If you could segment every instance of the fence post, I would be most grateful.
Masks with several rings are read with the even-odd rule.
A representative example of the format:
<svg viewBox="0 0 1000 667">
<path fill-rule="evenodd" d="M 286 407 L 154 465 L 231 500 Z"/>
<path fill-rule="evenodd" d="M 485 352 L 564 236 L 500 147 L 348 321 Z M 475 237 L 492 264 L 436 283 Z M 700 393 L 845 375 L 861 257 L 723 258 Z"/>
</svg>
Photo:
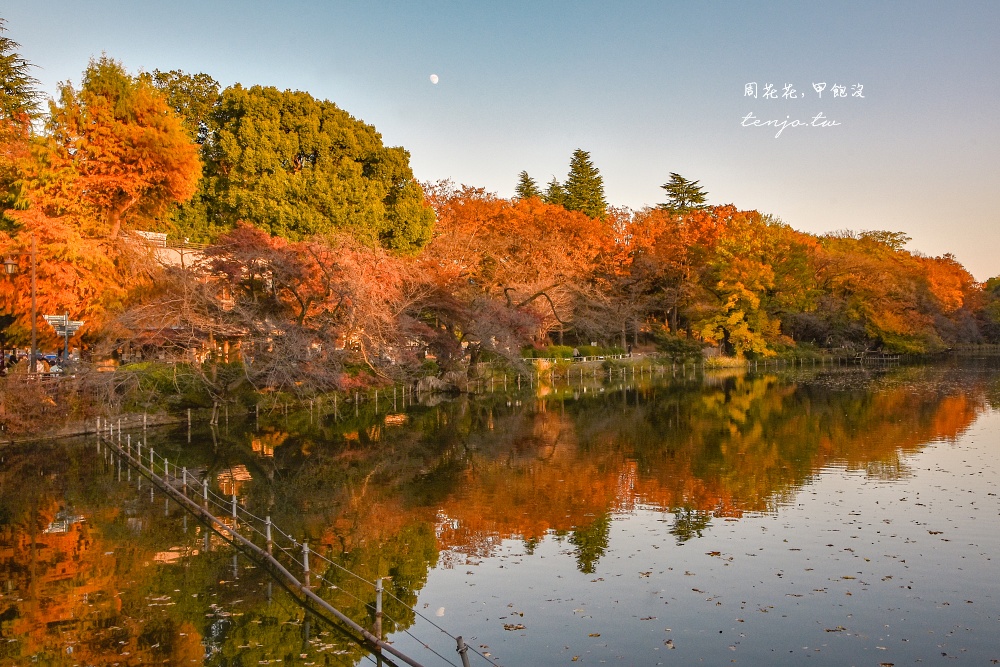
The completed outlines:
<svg viewBox="0 0 1000 667">
<path fill-rule="evenodd" d="M 150 447 L 149 450 L 149 454 L 150 464 L 149 466 L 151 474 L 155 474 L 154 471 L 154 452 L 152 447 Z"/>
<path fill-rule="evenodd" d="M 377 639 L 382 640 L 382 623 L 383 613 L 382 609 L 383 595 L 383 581 L 381 577 L 376 578 L 376 584 L 375 588 L 376 592 L 375 632 Z"/>
<path fill-rule="evenodd" d="M 273 548 L 273 544 L 271 532 L 271 518 L 269 514 L 266 518 L 265 527 L 266 546 L 268 555 L 272 555 Z"/>
<path fill-rule="evenodd" d="M 207 510 L 208 504 L 208 482 L 207 478 L 203 480 L 203 505 Z"/>
<path fill-rule="evenodd" d="M 303 542 L 303 555 L 304 577 L 304 584 L 306 588 L 311 588 L 309 562 L 309 549 L 308 542 Z"/>
<path fill-rule="evenodd" d="M 457 643 L 457 652 L 460 654 L 463 666 L 464 667 L 470 667 L 469 659 L 467 654 L 468 648 L 462 636 L 458 636 L 456 639 Z"/>
<path fill-rule="evenodd" d="M 237 506 L 237 497 L 234 493 L 232 496 L 232 516 L 234 524 L 232 529 L 236 530 L 238 525 Z"/>
<path fill-rule="evenodd" d="M 182 467 L 182 487 L 185 497 L 187 494 L 187 472 L 186 467 Z"/>
</svg>

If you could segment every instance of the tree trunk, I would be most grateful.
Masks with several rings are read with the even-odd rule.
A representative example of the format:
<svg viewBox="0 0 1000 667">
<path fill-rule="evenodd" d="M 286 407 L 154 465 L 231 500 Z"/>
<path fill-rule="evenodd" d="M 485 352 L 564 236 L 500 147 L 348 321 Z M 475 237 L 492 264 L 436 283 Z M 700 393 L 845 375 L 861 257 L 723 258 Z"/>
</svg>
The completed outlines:
<svg viewBox="0 0 1000 667">
<path fill-rule="evenodd" d="M 121 226 L 121 212 L 113 209 L 109 215 L 109 221 L 111 225 L 111 228 L 108 235 L 111 240 L 117 239 Z"/>
</svg>

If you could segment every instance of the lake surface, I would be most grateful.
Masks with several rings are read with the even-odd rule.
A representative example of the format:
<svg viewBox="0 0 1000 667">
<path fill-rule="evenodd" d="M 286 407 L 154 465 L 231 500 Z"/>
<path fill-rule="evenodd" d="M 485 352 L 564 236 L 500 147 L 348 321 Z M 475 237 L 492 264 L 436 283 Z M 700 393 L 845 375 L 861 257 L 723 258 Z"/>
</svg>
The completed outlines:
<svg viewBox="0 0 1000 667">
<path fill-rule="evenodd" d="M 258 419 L 230 420 L 217 428 L 127 429 L 125 434 L 210 481 L 213 494 L 230 498 L 311 547 L 316 591 L 366 628 L 374 622 L 374 580 L 385 577 L 385 632 L 393 645 L 427 666 L 460 663 L 451 634 L 465 636 L 473 665 L 624 664 L 866 665 L 993 664 L 1000 659 L 1000 369 L 992 362 L 892 368 L 820 367 L 792 371 L 675 376 L 671 372 L 622 376 L 609 384 L 585 376 L 557 386 L 494 386 L 478 399 L 403 406 L 402 394 L 356 405 L 314 404 L 310 411 L 262 410 Z M 0 665 L 352 665 L 376 661 L 346 635 L 305 611 L 270 576 L 128 469 L 112 465 L 93 437 L 77 441 L 10 446 L 0 450 Z"/>
</svg>

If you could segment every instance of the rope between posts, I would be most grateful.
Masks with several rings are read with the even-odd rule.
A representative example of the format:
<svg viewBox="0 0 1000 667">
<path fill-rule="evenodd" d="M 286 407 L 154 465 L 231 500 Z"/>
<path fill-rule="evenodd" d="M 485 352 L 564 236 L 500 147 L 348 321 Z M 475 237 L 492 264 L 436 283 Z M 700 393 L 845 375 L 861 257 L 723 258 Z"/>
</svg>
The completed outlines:
<svg viewBox="0 0 1000 667">
<path fill-rule="evenodd" d="M 374 635 L 321 598 L 297 579 L 276 559 L 239 533 L 235 528 L 227 525 L 183 493 L 168 484 L 140 461 L 109 440 L 109 444 L 117 449 L 120 455 L 127 459 L 131 465 L 144 474 L 148 473 L 151 481 L 159 484 L 164 492 L 173 497 L 176 502 L 186 506 L 195 513 L 208 521 L 219 530 L 228 534 L 236 541 L 270 563 L 301 594 L 329 612 L 346 625 L 359 634 L 369 643 L 395 656 L 413 667 L 423 667 L 422 665 L 392 646 Z"/>
<path fill-rule="evenodd" d="M 375 583 L 366 579 L 317 552 L 310 552 L 317 556 L 320 559 L 350 575 L 374 588 L 375 587 Z"/>
<path fill-rule="evenodd" d="M 292 535 L 286 533 L 278 527 L 272 523 L 272 531 L 276 532 L 282 536 L 288 539 L 293 545 L 298 546 L 299 544 Z"/>
<path fill-rule="evenodd" d="M 412 608 L 414 615 L 420 618 L 445 635 L 453 640 L 457 640 L 457 637 L 453 635 L 448 631 L 423 614 L 418 609 Z M 488 662 L 499 667 L 499 664 L 491 658 L 483 654 L 472 646 L 467 646 L 469 650 L 474 652 Z M 383 590 L 383 595 L 387 595 L 391 598 L 399 602 L 405 607 L 409 607 L 409 605 L 387 590 Z M 383 617 L 388 619 L 394 623 L 398 627 L 400 626 L 399 622 L 388 614 L 383 609 Z M 402 630 L 417 641 L 421 641 L 410 633 L 408 630 Z"/>
<path fill-rule="evenodd" d="M 453 667 L 458 667 L 456 664 L 432 648 L 414 635 L 407 629 L 402 631 L 403 632 L 422 645 L 426 649 L 430 651 L 434 654 Z"/>
<path fill-rule="evenodd" d="M 320 582 L 326 583 L 330 588 L 343 594 L 351 598 L 362 605 L 366 605 L 369 603 L 360 598 L 349 591 L 335 584 L 321 575 L 319 577 Z M 385 616 L 384 612 L 382 616 Z"/>
<path fill-rule="evenodd" d="M 121 455 L 142 472 L 148 471 L 151 481 L 160 483 L 170 495 L 183 497 L 187 504 L 195 506 L 194 501 L 168 483 L 169 475 L 166 458 L 149 449 L 151 464 L 149 468 L 144 467 L 141 455 L 142 441 L 136 440 L 136 456 L 115 445 L 114 440 L 108 440 L 110 445 L 118 449 Z M 304 561 L 298 559 L 295 554 L 303 546 L 293 537 L 271 523 L 271 529 L 290 541 L 291 545 L 287 547 L 276 543 L 272 536 L 271 545 L 298 567 L 305 568 Z M 252 519 L 262 523 L 266 521 L 250 512 L 242 505 L 237 505 L 235 518 L 239 521 L 241 513 L 244 517 L 240 525 L 263 538 L 268 536 L 255 526 Z M 232 497 L 225 498 L 206 488 L 205 498 L 215 507 L 223 511 L 225 516 L 232 516 Z M 222 530 L 231 535 L 234 541 L 239 541 L 262 554 L 259 547 L 238 533 L 236 527 L 230 527 L 211 514 L 205 511 L 212 519 L 212 524 L 219 524 Z M 327 563 L 331 568 L 335 568 L 374 588 L 375 584 L 318 552 L 311 552 L 317 558 Z M 328 571 L 319 577 L 321 591 L 324 584 L 333 590 L 342 593 L 360 604 L 365 605 L 365 601 L 327 578 Z M 417 610 L 412 609 L 415 616 L 426 622 L 443 634 L 454 640 L 458 638 Z M 420 640 L 408 629 L 401 630 L 447 663 L 454 665 L 450 660 Z M 495 666 L 499 664 L 471 646 L 465 647 Z M 163 479 L 156 474 L 155 462 L 158 458 L 163 462 Z M 404 606 L 410 606 L 389 591 L 382 591 L 391 598 Z M 401 624 L 383 611 L 383 616 L 400 628 Z M 269 554 L 268 559 L 280 566 Z M 177 477 L 175 464 L 175 482 Z M 199 513 L 204 509 L 199 507 Z"/>
<path fill-rule="evenodd" d="M 239 510 L 249 517 L 262 523 L 266 523 L 266 519 L 256 516 L 247 510 L 243 506 L 239 506 Z"/>
</svg>

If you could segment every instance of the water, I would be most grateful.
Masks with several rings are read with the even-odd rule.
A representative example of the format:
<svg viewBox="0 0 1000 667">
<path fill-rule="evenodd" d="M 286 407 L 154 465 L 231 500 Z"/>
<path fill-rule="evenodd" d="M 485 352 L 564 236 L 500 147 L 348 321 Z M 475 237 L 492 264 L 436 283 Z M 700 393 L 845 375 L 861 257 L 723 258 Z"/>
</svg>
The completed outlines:
<svg viewBox="0 0 1000 667">
<path fill-rule="evenodd" d="M 184 428 L 145 435 L 174 464 L 207 474 L 217 493 L 237 493 L 242 505 L 308 543 L 318 553 L 370 580 L 386 576 L 386 631 L 394 645 L 426 665 L 447 664 L 426 647 L 458 665 L 454 641 L 434 626 L 462 635 L 475 652 L 471 664 L 679 664 L 898 665 L 949 660 L 981 665 L 999 659 L 1000 593 L 995 560 L 1000 555 L 999 378 L 994 368 L 945 366 L 867 370 L 844 368 L 686 378 L 647 375 L 603 385 L 588 377 L 563 385 L 403 409 L 387 400 L 358 409 L 317 405 L 312 412 L 275 412 L 188 437 Z M 351 640 L 303 611 L 269 576 L 201 526 L 132 473 L 119 480 L 90 439 L 79 442 L 8 447 L 0 455 L 0 665 L 367 664 L 374 660 Z M 319 593 L 368 628 L 374 620 L 373 594 L 364 583 L 316 559 L 326 580 Z"/>
</svg>

